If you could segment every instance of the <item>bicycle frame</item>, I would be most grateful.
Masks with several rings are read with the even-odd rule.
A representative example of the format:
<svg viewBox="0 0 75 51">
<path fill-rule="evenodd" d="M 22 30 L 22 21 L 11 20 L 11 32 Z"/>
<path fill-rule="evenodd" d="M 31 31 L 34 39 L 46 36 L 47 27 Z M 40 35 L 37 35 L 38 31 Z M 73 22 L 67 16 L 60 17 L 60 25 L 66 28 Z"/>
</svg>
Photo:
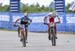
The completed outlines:
<svg viewBox="0 0 75 51">
<path fill-rule="evenodd" d="M 22 29 L 20 27 L 21 37 L 24 39 L 22 41 L 23 47 L 26 47 L 26 28 Z M 18 27 L 20 25 L 15 25 L 13 26 Z"/>
</svg>

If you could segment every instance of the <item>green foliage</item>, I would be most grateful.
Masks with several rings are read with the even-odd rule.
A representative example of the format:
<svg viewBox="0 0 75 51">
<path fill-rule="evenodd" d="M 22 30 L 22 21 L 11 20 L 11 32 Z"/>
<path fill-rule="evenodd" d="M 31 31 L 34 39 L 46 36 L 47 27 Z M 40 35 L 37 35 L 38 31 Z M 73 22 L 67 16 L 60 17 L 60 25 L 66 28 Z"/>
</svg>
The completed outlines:
<svg viewBox="0 0 75 51">
<path fill-rule="evenodd" d="M 9 6 L 7 5 L 3 5 L 5 6 L 0 5 L 0 11 L 3 12 L 8 12 L 9 10 Z"/>
<path fill-rule="evenodd" d="M 73 11 L 69 10 L 70 5 L 69 3 L 66 7 L 66 12 L 69 13 L 69 12 L 72 13 L 72 12 Z"/>
<path fill-rule="evenodd" d="M 31 12 L 29 13 L 36 12 L 48 12 L 49 10 L 49 8 L 44 6 L 43 4 L 40 8 L 40 5 L 37 3 L 36 5 L 32 4 L 32 5 L 25 4 L 25 6 L 22 2 L 21 12 L 24 12 L 22 13 L 27 12 Z"/>
<path fill-rule="evenodd" d="M 38 3 L 35 5 L 34 4 L 30 5 L 21 3 L 21 7 L 20 10 L 22 13 L 27 12 L 31 13 L 34 12 L 32 13 L 37 12 L 35 13 L 40 12 L 51 12 L 55 9 L 47 7 L 46 8 L 43 4 L 41 7 Z M 0 12 L 8 12 L 9 10 L 9 5 L 4 5 L 3 7 L 1 3 L 0 5 Z M 71 13 L 73 11 L 69 10 L 70 5 L 69 3 L 66 7 L 66 12 L 69 13 L 70 12 Z"/>
</svg>

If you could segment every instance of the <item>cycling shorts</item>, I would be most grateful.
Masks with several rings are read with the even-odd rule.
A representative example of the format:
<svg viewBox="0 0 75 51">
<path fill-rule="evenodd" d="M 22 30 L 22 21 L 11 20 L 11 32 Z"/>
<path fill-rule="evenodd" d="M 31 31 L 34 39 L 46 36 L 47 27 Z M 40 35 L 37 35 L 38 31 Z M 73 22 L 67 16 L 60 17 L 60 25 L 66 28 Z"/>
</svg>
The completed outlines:
<svg viewBox="0 0 75 51">
<path fill-rule="evenodd" d="M 20 24 L 28 24 L 28 21 L 24 22 L 25 21 L 21 21 Z"/>
<path fill-rule="evenodd" d="M 21 25 L 20 26 L 21 30 L 23 30 L 28 29 L 28 25 L 23 25 L 25 24 Z"/>
</svg>

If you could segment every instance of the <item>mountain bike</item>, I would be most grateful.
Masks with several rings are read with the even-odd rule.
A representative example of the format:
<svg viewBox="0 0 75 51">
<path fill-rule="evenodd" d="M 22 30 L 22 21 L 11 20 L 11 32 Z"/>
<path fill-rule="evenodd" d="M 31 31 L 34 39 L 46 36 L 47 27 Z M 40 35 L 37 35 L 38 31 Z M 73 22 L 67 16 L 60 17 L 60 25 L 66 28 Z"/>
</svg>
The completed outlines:
<svg viewBox="0 0 75 51">
<path fill-rule="evenodd" d="M 20 32 L 21 30 L 21 36 L 19 37 L 22 37 L 21 41 L 23 45 L 23 47 L 26 47 L 26 36 L 25 32 L 26 28 L 25 30 L 25 25 L 21 25 L 21 26 Z M 20 25 L 14 25 L 14 27 L 16 27 L 20 26 Z"/>
<path fill-rule="evenodd" d="M 52 45 L 52 46 L 56 46 L 56 37 L 55 32 L 54 23 L 51 23 L 50 26 L 50 35 L 49 35 L 51 39 Z"/>
</svg>

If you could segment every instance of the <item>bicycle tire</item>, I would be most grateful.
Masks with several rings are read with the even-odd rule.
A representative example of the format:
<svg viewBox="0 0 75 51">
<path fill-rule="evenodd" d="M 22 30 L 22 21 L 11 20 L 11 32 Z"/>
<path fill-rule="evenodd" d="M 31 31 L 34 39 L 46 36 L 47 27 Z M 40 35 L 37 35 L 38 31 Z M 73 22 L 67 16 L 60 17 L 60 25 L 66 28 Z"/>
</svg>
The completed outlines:
<svg viewBox="0 0 75 51">
<path fill-rule="evenodd" d="M 22 44 L 23 42 L 23 47 L 26 47 L 26 38 L 23 34 L 23 39 Z"/>
<path fill-rule="evenodd" d="M 26 47 L 26 39 L 27 38 L 23 37 L 23 47 Z"/>
<path fill-rule="evenodd" d="M 52 46 L 56 46 L 56 40 L 54 36 L 52 38 Z"/>
<path fill-rule="evenodd" d="M 51 33 L 52 37 L 51 35 L 52 46 L 56 46 L 56 42 L 55 33 L 54 28 L 52 28 Z"/>
</svg>

